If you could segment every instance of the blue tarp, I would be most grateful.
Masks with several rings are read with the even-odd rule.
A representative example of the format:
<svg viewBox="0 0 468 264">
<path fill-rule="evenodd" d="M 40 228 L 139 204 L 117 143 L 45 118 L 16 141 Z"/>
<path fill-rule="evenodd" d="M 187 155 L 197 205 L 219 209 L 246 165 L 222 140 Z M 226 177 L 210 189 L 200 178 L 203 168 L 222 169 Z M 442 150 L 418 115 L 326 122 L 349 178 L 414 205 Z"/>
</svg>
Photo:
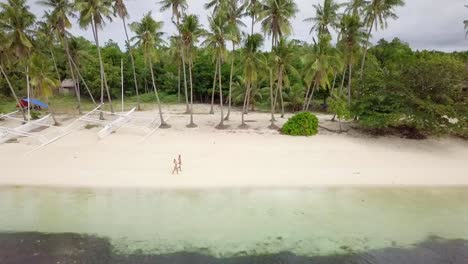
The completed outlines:
<svg viewBox="0 0 468 264">
<path fill-rule="evenodd" d="M 31 97 L 28 102 L 28 98 L 24 98 L 22 99 L 21 100 L 27 103 L 29 103 L 30 100 L 30 102 L 31 104 L 37 106 L 44 108 L 48 108 L 48 105 L 41 101 L 37 99 L 32 98 Z"/>
</svg>

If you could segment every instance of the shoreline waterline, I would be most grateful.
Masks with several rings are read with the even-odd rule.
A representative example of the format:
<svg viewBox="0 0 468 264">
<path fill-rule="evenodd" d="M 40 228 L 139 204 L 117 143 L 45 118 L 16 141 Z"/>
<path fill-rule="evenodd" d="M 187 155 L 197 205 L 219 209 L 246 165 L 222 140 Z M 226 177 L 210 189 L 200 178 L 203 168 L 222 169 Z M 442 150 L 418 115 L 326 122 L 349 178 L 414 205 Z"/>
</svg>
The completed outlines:
<svg viewBox="0 0 468 264">
<path fill-rule="evenodd" d="M 270 254 L 286 251 L 302 256 L 321 256 L 335 253 L 358 252 L 395 247 L 406 248 L 434 236 L 450 240 L 457 239 L 468 240 L 468 231 L 465 227 L 468 222 L 468 188 L 353 188 L 349 187 L 333 188 L 287 189 L 230 189 L 181 191 L 129 189 L 70 189 L 19 187 L 15 188 L 0 188 L 0 213 L 5 217 L 0 220 L 1 232 L 37 232 L 55 234 L 65 233 L 88 234 L 108 238 L 115 250 L 123 254 L 141 253 L 157 255 L 188 251 L 204 250 L 214 256 L 221 257 L 234 256 L 240 252 Z"/>
</svg>

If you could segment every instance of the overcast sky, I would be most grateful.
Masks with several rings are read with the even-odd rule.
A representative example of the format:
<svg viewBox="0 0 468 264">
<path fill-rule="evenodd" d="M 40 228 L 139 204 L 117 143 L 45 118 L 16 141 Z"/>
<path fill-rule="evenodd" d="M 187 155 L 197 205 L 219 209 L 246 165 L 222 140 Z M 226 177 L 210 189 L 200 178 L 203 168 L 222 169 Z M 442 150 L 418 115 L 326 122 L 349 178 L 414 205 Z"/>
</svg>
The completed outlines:
<svg viewBox="0 0 468 264">
<path fill-rule="evenodd" d="M 461 50 L 468 50 L 468 40 L 465 40 L 465 32 L 463 26 L 463 21 L 468 18 L 468 8 L 463 7 L 468 1 L 462 0 L 406 0 L 406 6 L 396 9 L 399 19 L 395 21 L 390 21 L 387 29 L 378 31 L 373 33 L 373 43 L 382 38 L 390 40 L 397 37 L 410 44 L 413 49 L 423 49 L 448 51 Z M 170 11 L 161 13 L 157 4 L 158 0 L 126 0 L 130 16 L 130 22 L 138 20 L 148 11 L 152 11 L 154 19 L 165 21 L 164 30 L 167 37 L 176 30 L 170 21 Z M 312 38 L 309 34 L 310 25 L 302 20 L 315 15 L 312 5 L 324 0 L 295 0 L 298 6 L 299 11 L 293 21 L 294 32 L 291 38 L 312 42 Z M 122 45 L 125 39 L 121 20 L 116 19 L 112 22 L 107 23 L 99 38 L 104 42 L 111 39 Z M 204 10 L 203 5 L 208 0 L 187 0 L 189 7 L 186 12 L 198 15 L 203 24 L 206 25 L 208 11 Z M 73 34 L 83 36 L 91 40 L 92 36 L 91 30 L 82 30 L 75 24 L 71 30 Z M 29 0 L 32 11 L 41 17 L 44 9 L 38 6 L 33 0 Z M 270 47 L 267 40 L 265 49 Z M 258 23 L 255 29 L 259 29 Z"/>
</svg>

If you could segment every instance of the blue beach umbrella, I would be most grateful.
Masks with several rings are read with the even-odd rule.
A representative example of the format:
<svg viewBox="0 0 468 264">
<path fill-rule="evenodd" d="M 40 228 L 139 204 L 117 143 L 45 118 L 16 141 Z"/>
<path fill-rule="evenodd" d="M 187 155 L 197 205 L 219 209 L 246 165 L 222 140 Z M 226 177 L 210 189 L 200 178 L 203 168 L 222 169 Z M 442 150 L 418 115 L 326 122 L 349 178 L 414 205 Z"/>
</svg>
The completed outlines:
<svg viewBox="0 0 468 264">
<path fill-rule="evenodd" d="M 24 103 L 24 105 L 26 108 L 28 104 L 29 106 L 29 102 L 32 106 L 38 106 L 42 108 L 48 108 L 48 105 L 41 101 L 37 99 L 31 98 L 24 98 L 20 100 Z"/>
</svg>

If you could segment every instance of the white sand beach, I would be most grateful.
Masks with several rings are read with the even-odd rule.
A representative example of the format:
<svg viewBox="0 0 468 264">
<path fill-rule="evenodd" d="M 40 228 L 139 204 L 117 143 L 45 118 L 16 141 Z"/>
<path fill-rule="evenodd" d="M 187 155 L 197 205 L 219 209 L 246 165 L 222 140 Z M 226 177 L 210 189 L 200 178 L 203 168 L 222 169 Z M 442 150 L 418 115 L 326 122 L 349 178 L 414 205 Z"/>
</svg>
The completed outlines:
<svg viewBox="0 0 468 264">
<path fill-rule="evenodd" d="M 219 122 L 219 111 L 214 115 L 209 115 L 209 106 L 199 104 L 195 109 L 195 121 L 200 127 L 193 129 L 185 128 L 190 118 L 182 113 L 185 106 L 165 106 L 165 112 L 171 116 L 168 122 L 173 128 L 165 130 L 160 129 L 144 143 L 140 143 L 144 133 L 130 129 L 124 128 L 102 140 L 98 139 L 97 132 L 99 128 L 81 129 L 46 147 L 29 155 L 24 155 L 37 147 L 38 143 L 31 139 L 21 137 L 17 142 L 0 145 L 0 185 L 37 185 L 81 187 L 193 188 L 248 187 L 301 187 L 326 185 L 468 185 L 468 142 L 455 138 L 429 139 L 420 141 L 389 137 L 373 137 L 351 130 L 347 133 L 335 134 L 322 129 L 316 137 L 289 137 L 268 129 L 269 113 L 250 113 L 245 117 L 251 129 L 243 130 L 237 128 L 240 123 L 240 112 L 234 112 L 226 130 L 218 130 L 213 127 Z M 171 175 L 172 161 L 178 154 L 182 154 L 183 170 L 179 175 Z M 318 115 L 322 125 L 335 128 L 338 124 L 329 122 L 330 116 Z M 157 112 L 139 112 L 138 114 L 146 116 Z M 278 118 L 278 125 L 287 120 Z M 61 116 L 62 119 L 71 117 Z"/>
</svg>

